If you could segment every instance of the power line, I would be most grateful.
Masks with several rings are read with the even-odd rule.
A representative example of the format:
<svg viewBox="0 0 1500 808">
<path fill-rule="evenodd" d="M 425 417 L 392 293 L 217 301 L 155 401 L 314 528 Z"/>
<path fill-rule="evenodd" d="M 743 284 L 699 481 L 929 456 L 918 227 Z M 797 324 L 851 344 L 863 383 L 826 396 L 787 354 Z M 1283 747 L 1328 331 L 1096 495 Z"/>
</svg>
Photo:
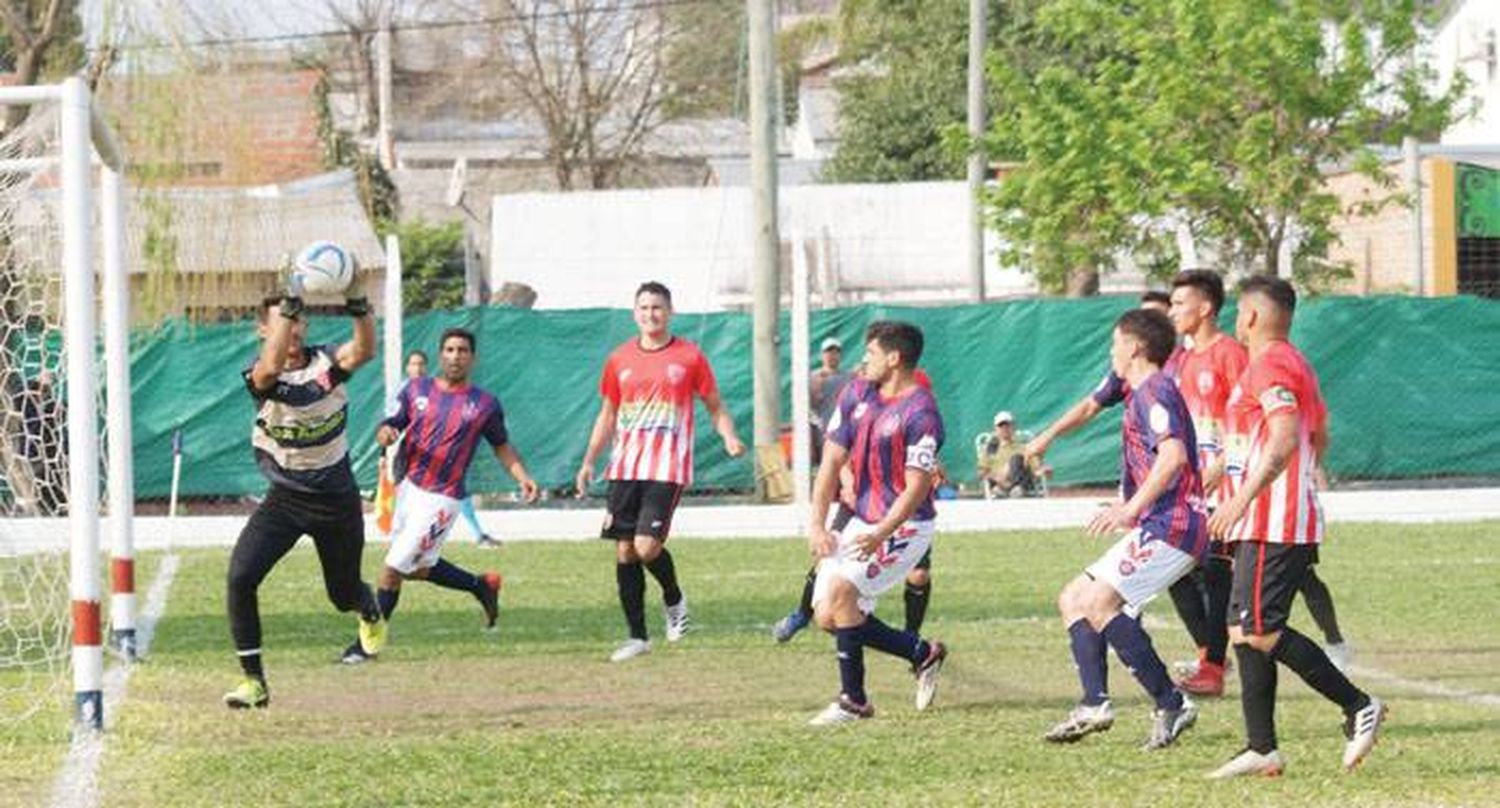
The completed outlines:
<svg viewBox="0 0 1500 808">
<path fill-rule="evenodd" d="M 641 11 L 685 6 L 713 4 L 722 0 L 642 0 L 636 3 L 592 6 L 571 10 L 562 9 L 531 14 L 513 14 L 462 20 L 415 21 L 390 25 L 391 32 L 436 30 L 481 27 L 530 20 L 554 19 L 599 12 L 620 12 Z M 207 48 L 242 45 L 271 44 L 347 36 L 351 34 L 372 35 L 379 33 L 380 28 L 342 28 L 321 31 L 253 36 L 213 38 L 177 43 L 141 44 L 114 48 L 123 52 L 180 48 Z M 95 46 L 89 51 L 99 51 L 101 47 Z"/>
</svg>

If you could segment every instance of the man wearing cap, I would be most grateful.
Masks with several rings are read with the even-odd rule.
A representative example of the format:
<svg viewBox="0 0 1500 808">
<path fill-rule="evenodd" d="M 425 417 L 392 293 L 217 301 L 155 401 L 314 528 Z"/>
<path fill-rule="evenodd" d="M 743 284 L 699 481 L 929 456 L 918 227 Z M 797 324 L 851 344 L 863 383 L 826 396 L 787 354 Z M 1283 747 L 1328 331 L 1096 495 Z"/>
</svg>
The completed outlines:
<svg viewBox="0 0 1500 808">
<path fill-rule="evenodd" d="M 993 431 L 980 446 L 977 455 L 977 475 L 983 483 L 987 497 L 1020 495 L 1036 486 L 1036 474 L 1040 471 L 1036 461 L 1028 463 L 1025 453 L 1025 444 L 1016 439 L 1015 419 L 1011 412 L 1003 410 L 995 414 L 993 422 Z"/>
<path fill-rule="evenodd" d="M 820 461 L 824 427 L 838 399 L 838 394 L 851 377 L 849 372 L 841 370 L 842 352 L 841 341 L 831 336 L 823 340 L 821 347 L 821 365 L 810 374 L 809 394 L 810 400 L 810 416 L 813 422 L 812 447 L 812 462 L 815 466 Z"/>
</svg>

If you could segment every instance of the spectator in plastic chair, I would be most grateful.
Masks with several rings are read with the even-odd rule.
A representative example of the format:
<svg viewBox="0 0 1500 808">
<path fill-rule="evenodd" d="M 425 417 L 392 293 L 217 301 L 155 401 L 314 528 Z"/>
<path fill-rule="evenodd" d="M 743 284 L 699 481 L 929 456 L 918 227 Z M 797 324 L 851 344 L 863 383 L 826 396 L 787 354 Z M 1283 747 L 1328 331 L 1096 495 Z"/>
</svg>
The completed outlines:
<svg viewBox="0 0 1500 808">
<path fill-rule="evenodd" d="M 995 415 L 993 429 L 979 445 L 976 459 L 977 473 L 987 498 L 1017 496 L 1023 496 L 1037 489 L 1041 475 L 1046 472 L 1038 458 L 1027 459 L 1024 442 L 1018 439 L 1014 417 L 1011 412 L 1002 410 Z"/>
</svg>

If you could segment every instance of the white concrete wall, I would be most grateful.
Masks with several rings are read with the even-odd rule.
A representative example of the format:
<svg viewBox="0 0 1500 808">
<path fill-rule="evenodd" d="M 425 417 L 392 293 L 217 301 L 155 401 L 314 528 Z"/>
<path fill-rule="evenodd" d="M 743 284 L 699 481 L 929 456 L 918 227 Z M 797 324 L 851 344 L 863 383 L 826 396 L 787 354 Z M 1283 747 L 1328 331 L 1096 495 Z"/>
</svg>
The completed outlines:
<svg viewBox="0 0 1500 808">
<path fill-rule="evenodd" d="M 745 188 L 707 187 L 557 194 L 535 193 L 494 196 L 492 206 L 491 289 L 509 280 L 525 283 L 539 291 L 537 307 L 550 309 L 625 305 L 641 280 L 656 279 L 672 287 L 679 311 L 712 311 L 746 302 L 750 264 L 750 191 Z M 898 184 L 812 185 L 780 189 L 780 229 L 784 245 L 795 235 L 818 242 L 815 256 L 833 267 L 842 300 L 963 301 L 966 291 L 964 228 L 968 219 L 966 185 L 954 182 Z M 997 266 L 992 243 L 985 277 L 990 298 L 1034 293 L 1032 276 Z"/>
<path fill-rule="evenodd" d="M 1486 145 L 1500 143 L 1500 0 L 1460 0 L 1458 6 L 1442 23 L 1435 33 L 1430 50 L 1430 56 L 1439 76 L 1439 87 L 1446 87 L 1457 72 L 1462 71 L 1471 82 L 1471 93 L 1481 106 L 1475 116 L 1449 128 L 1442 136 L 1442 143 L 1457 145 Z"/>
</svg>

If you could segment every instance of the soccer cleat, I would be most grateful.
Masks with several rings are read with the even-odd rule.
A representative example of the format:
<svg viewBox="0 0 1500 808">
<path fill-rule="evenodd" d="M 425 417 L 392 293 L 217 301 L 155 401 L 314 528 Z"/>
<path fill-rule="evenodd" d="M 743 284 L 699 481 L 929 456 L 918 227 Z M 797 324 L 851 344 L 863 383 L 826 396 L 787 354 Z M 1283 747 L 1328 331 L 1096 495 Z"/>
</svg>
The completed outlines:
<svg viewBox="0 0 1500 808">
<path fill-rule="evenodd" d="M 680 641 L 692 628 L 685 597 L 675 605 L 665 607 L 666 622 L 665 635 L 668 642 L 675 643 Z"/>
<path fill-rule="evenodd" d="M 1226 779 L 1235 777 L 1252 776 L 1277 777 L 1283 773 L 1286 765 L 1284 760 L 1277 749 L 1263 754 L 1247 748 L 1231 760 L 1207 775 L 1208 779 Z"/>
<path fill-rule="evenodd" d="M 1342 759 L 1343 767 L 1346 772 L 1352 772 L 1368 755 L 1376 743 L 1378 732 L 1386 717 L 1388 709 L 1379 699 L 1371 697 L 1367 705 L 1346 718 L 1344 730 L 1348 738 Z"/>
<path fill-rule="evenodd" d="M 356 665 L 361 664 L 374 658 L 373 656 L 366 653 L 359 641 L 355 641 L 346 648 L 339 659 L 340 663 L 346 665 Z"/>
<path fill-rule="evenodd" d="M 1347 641 L 1338 643 L 1331 643 L 1325 646 L 1325 652 L 1334 666 L 1341 672 L 1346 673 L 1354 658 L 1354 648 Z"/>
<path fill-rule="evenodd" d="M 810 623 L 810 616 L 799 609 L 790 613 L 775 623 L 772 630 L 772 637 L 779 643 L 784 643 L 790 640 Z"/>
<path fill-rule="evenodd" d="M 810 726 L 829 726 L 855 722 L 873 717 L 874 709 L 871 704 L 859 705 L 849 700 L 846 696 L 840 695 L 838 699 L 831 703 L 808 722 Z"/>
<path fill-rule="evenodd" d="M 367 656 L 376 656 L 383 648 L 386 643 L 388 634 L 388 622 L 382 618 L 374 621 L 370 621 L 360 618 L 358 622 L 358 641 L 362 649 Z"/>
<path fill-rule="evenodd" d="M 1172 670 L 1178 677 L 1185 678 L 1190 678 L 1196 675 L 1202 662 L 1201 660 L 1177 660 L 1172 663 Z"/>
<path fill-rule="evenodd" d="M 1207 661 L 1199 663 L 1196 672 L 1191 675 L 1176 682 L 1178 689 L 1194 695 L 1212 697 L 1218 697 L 1223 695 L 1225 684 L 1225 666 Z"/>
<path fill-rule="evenodd" d="M 1056 743 L 1073 743 L 1092 733 L 1106 731 L 1112 726 L 1114 718 L 1110 702 L 1106 700 L 1097 705 L 1078 704 L 1073 708 L 1065 719 L 1056 725 L 1043 736 L 1046 741 Z"/>
<path fill-rule="evenodd" d="M 481 549 L 497 549 L 504 545 L 502 541 L 487 534 L 481 534 L 476 540 L 476 546 Z"/>
<path fill-rule="evenodd" d="M 622 662 L 650 653 L 651 645 L 648 640 L 633 638 L 628 640 L 613 652 L 610 657 L 610 662 Z"/>
<path fill-rule="evenodd" d="M 231 709 L 240 709 L 263 708 L 268 706 L 269 700 L 268 688 L 262 679 L 254 677 L 246 677 L 235 688 L 224 695 L 223 700 L 227 707 Z"/>
<path fill-rule="evenodd" d="M 502 584 L 502 576 L 497 571 L 486 571 L 480 577 L 480 588 L 474 593 L 484 611 L 486 618 L 486 630 L 493 631 L 496 627 L 496 622 L 499 615 L 499 606 L 498 599 Z"/>
<path fill-rule="evenodd" d="M 1195 723 L 1198 716 L 1198 709 L 1191 699 L 1183 694 L 1181 707 L 1174 710 L 1157 708 L 1153 713 L 1153 723 L 1151 732 L 1142 748 L 1149 751 L 1164 748 L 1173 744 L 1181 734 Z"/>
<path fill-rule="evenodd" d="M 932 641 L 929 645 L 929 652 L 925 660 L 921 662 L 916 671 L 917 683 L 915 699 L 915 708 L 919 711 L 925 710 L 931 705 L 936 693 L 939 674 L 947 656 L 946 646 L 942 642 Z"/>
</svg>

